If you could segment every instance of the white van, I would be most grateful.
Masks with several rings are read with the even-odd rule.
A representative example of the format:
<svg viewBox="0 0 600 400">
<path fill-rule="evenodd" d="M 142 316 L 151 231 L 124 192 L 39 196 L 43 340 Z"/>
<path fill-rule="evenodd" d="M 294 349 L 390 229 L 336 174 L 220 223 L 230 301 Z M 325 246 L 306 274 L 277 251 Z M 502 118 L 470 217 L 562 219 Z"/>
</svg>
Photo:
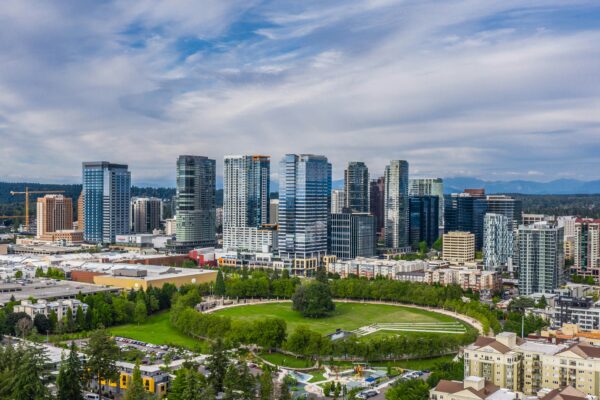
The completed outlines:
<svg viewBox="0 0 600 400">
<path fill-rule="evenodd" d="M 92 393 L 87 393 L 84 395 L 84 399 L 87 400 L 100 400 L 100 396 L 98 394 Z"/>
</svg>

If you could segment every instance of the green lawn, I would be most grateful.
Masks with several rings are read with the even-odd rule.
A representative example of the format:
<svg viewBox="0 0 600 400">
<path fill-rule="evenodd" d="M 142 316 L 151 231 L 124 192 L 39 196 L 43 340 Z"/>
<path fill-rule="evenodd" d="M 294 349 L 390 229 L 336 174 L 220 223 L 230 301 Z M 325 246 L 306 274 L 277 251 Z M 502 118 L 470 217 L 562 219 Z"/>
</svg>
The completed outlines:
<svg viewBox="0 0 600 400">
<path fill-rule="evenodd" d="M 250 321 L 267 317 L 277 317 L 285 320 L 288 327 L 288 332 L 292 332 L 300 325 L 307 325 L 313 330 L 323 334 L 328 334 L 333 332 L 338 328 L 346 330 L 352 330 L 375 323 L 402 322 L 452 322 L 457 321 L 451 317 L 423 310 L 391 305 L 352 303 L 336 303 L 336 311 L 326 318 L 315 319 L 303 318 L 300 313 L 293 311 L 291 303 L 286 303 L 273 303 L 235 307 L 217 311 L 218 314 L 245 321 Z M 393 334 L 400 334 L 400 332 L 393 332 Z"/>
<path fill-rule="evenodd" d="M 311 367 L 316 363 L 308 359 L 304 359 L 298 358 L 283 354 L 274 352 L 270 354 L 266 352 L 259 353 L 261 358 L 274 364 L 280 366 L 292 368 L 306 368 Z"/>
<path fill-rule="evenodd" d="M 154 344 L 163 345 L 173 345 L 196 351 L 205 351 L 207 346 L 205 342 L 191 338 L 179 332 L 171 325 L 169 312 L 162 312 L 151 316 L 142 324 L 129 324 L 112 327 L 109 330 L 112 335 L 119 336 Z"/>
</svg>

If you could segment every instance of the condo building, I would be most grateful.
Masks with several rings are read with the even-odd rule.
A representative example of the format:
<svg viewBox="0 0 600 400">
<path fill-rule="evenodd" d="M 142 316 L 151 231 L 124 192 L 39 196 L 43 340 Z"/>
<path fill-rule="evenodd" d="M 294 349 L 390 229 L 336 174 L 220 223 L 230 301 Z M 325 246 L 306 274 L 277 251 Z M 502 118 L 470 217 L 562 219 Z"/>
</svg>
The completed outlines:
<svg viewBox="0 0 600 400">
<path fill-rule="evenodd" d="M 345 206 L 355 212 L 362 213 L 368 213 L 370 208 L 369 201 L 369 172 L 367 167 L 363 162 L 353 161 L 349 163 L 344 175 L 344 189 L 346 202 Z"/>
<path fill-rule="evenodd" d="M 484 239 L 483 248 L 484 268 L 489 271 L 499 271 L 508 266 L 512 259 L 514 246 L 512 223 L 508 217 L 501 214 L 487 213 L 484 218 Z"/>
<path fill-rule="evenodd" d="M 44 239 L 50 233 L 52 233 L 63 230 L 73 230 L 73 206 L 72 199 L 61 195 L 49 194 L 37 199 L 37 207 L 36 211 L 37 219 L 37 238 Z"/>
<path fill-rule="evenodd" d="M 216 243 L 216 161 L 203 156 L 181 155 L 177 161 L 176 180 L 177 178 L 176 241 L 173 245 L 173 251 L 178 252 L 187 251 L 197 247 L 213 247 Z"/>
<path fill-rule="evenodd" d="M 384 183 L 385 187 L 384 194 L 384 224 L 385 246 L 390 249 L 398 251 L 410 250 L 409 235 L 409 205 L 408 188 L 409 162 L 402 160 L 392 160 L 385 170 Z"/>
</svg>

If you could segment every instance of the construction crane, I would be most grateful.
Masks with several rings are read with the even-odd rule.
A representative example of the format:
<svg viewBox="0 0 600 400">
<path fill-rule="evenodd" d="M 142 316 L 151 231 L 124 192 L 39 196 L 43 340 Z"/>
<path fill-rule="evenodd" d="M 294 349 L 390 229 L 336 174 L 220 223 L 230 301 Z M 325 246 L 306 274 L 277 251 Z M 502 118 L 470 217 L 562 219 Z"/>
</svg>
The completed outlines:
<svg viewBox="0 0 600 400">
<path fill-rule="evenodd" d="M 24 192 L 11 191 L 10 194 L 14 196 L 17 195 L 25 195 L 25 222 L 26 230 L 29 231 L 29 194 L 53 194 L 64 193 L 64 190 L 46 190 L 30 191 L 28 187 L 26 187 Z"/>
</svg>

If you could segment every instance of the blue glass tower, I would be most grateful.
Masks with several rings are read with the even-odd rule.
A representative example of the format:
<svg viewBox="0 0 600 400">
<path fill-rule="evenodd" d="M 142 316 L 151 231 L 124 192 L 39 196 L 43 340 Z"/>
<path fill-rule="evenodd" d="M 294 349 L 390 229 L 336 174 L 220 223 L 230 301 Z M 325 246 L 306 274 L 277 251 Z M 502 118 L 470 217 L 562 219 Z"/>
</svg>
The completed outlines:
<svg viewBox="0 0 600 400">
<path fill-rule="evenodd" d="M 131 187 L 131 176 L 127 165 L 110 163 L 105 161 L 99 162 L 83 162 L 82 167 L 83 195 L 85 224 L 84 233 L 84 239 L 89 242 L 96 243 L 114 243 L 116 235 L 130 233 L 130 209 Z"/>
<path fill-rule="evenodd" d="M 279 222 L 278 237 L 279 251 L 282 258 L 290 260 L 305 259 L 314 259 L 318 260 L 327 253 L 327 247 L 328 221 L 330 209 L 331 183 L 331 166 L 326 157 L 318 155 L 305 155 L 287 154 L 280 163 L 279 206 Z"/>
</svg>

